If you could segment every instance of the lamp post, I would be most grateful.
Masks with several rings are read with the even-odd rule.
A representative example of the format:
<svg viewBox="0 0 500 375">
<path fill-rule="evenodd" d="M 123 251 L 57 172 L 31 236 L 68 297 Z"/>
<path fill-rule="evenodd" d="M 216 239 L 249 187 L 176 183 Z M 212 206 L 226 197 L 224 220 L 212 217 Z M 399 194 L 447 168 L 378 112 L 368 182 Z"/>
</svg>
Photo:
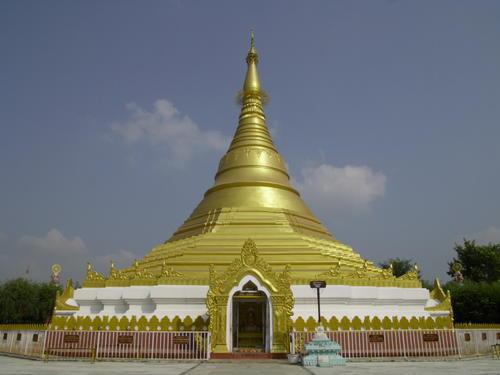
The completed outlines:
<svg viewBox="0 0 500 375">
<path fill-rule="evenodd" d="M 320 289 L 322 288 L 326 288 L 326 282 L 324 281 L 311 281 L 310 283 L 310 287 L 313 288 L 315 288 L 317 291 L 317 295 L 318 315 L 318 325 L 321 325 L 321 321 L 320 320 L 321 316 L 320 309 Z"/>
</svg>

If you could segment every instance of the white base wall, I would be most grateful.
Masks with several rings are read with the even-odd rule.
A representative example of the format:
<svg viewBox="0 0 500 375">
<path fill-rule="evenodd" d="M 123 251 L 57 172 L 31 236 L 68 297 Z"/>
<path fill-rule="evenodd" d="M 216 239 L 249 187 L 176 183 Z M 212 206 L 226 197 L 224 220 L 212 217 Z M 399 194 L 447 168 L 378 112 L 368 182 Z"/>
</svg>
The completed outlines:
<svg viewBox="0 0 500 375">
<path fill-rule="evenodd" d="M 424 288 L 371 287 L 360 286 L 332 285 L 320 290 L 321 315 L 328 319 L 334 316 L 339 319 L 345 316 L 350 319 L 356 316 L 362 319 L 366 316 L 372 318 L 376 316 L 381 319 L 386 316 L 391 317 L 395 316 L 408 318 L 415 317 L 428 317 L 429 313 L 424 309 L 429 299 L 429 291 Z M 317 318 L 317 291 L 306 285 L 293 285 L 292 289 L 295 299 L 293 320 L 299 317 L 306 318 L 310 316 Z"/>
<path fill-rule="evenodd" d="M 155 316 L 160 319 L 167 315 L 170 319 L 176 316 L 183 318 L 189 315 L 194 319 L 198 316 L 204 316 L 207 311 L 205 301 L 209 286 L 185 285 L 162 285 L 158 286 L 141 286 L 94 288 L 82 288 L 74 291 L 74 301 L 76 305 L 80 306 L 80 310 L 75 312 L 75 316 L 115 316 L 120 317 L 125 316 L 129 317 L 136 316 Z"/>
<path fill-rule="evenodd" d="M 161 285 L 153 286 L 110 287 L 102 288 L 83 288 L 75 290 L 74 300 L 69 302 L 80 307 L 80 311 L 75 311 L 74 316 L 128 316 L 156 316 L 160 319 L 167 315 L 170 319 L 178 315 L 181 319 L 189 315 L 193 320 L 198 316 L 206 317 L 207 311 L 205 301 L 209 286 L 189 285 Z M 358 286 L 332 285 L 320 290 L 321 306 L 321 315 L 328 319 L 335 316 L 339 319 L 346 315 L 350 320 L 356 316 L 362 318 L 366 316 L 382 318 L 386 316 L 391 317 L 427 317 L 431 315 L 424 308 L 438 302 L 430 299 L 428 289 L 420 288 L 374 287 Z M 295 304 L 292 319 L 313 317 L 317 317 L 317 305 L 316 290 L 306 285 L 295 285 L 291 287 L 295 300 Z M 59 316 L 66 313 L 60 311 Z"/>
</svg>

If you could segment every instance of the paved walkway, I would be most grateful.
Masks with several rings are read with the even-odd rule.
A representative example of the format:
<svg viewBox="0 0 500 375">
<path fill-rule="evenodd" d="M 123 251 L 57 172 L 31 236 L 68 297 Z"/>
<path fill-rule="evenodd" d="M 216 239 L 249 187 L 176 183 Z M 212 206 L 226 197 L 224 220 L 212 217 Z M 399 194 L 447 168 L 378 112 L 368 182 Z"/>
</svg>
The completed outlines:
<svg viewBox="0 0 500 375">
<path fill-rule="evenodd" d="M 0 356 L 0 375 L 93 375 L 144 375 L 148 374 L 157 375 L 248 375 L 252 374 L 265 375 L 324 375 L 328 374 L 343 375 L 434 375 L 500 375 L 500 360 L 482 359 L 451 361 L 419 362 L 360 362 L 348 363 L 346 367 L 326 368 L 304 368 L 281 361 L 257 362 L 204 362 L 200 363 L 192 362 L 99 362 L 92 364 L 88 362 L 54 361 L 47 363 L 31 360 Z"/>
</svg>

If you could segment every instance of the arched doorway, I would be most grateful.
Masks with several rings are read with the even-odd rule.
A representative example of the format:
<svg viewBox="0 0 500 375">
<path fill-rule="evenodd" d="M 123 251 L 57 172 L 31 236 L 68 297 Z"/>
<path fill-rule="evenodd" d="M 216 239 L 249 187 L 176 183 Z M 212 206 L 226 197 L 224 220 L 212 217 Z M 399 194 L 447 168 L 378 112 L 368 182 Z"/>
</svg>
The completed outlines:
<svg viewBox="0 0 500 375">
<path fill-rule="evenodd" d="M 243 245 L 240 258 L 236 258 L 227 268 L 217 271 L 214 264 L 209 264 L 209 286 L 206 302 L 209 318 L 209 329 L 211 336 L 211 348 L 213 354 L 231 352 L 239 343 L 233 343 L 235 328 L 239 330 L 240 326 L 233 322 L 233 298 L 236 294 L 235 302 L 245 295 L 243 288 L 250 280 L 253 286 L 249 283 L 247 293 L 251 292 L 256 293 L 248 299 L 254 303 L 264 303 L 265 310 L 254 310 L 256 315 L 259 311 L 264 311 L 265 319 L 264 329 L 265 351 L 273 353 L 287 353 L 289 348 L 289 335 L 292 312 L 294 301 L 291 285 L 290 266 L 286 265 L 282 272 L 274 272 L 267 262 L 259 255 L 254 240 L 248 239 Z M 262 292 L 265 296 L 262 302 L 255 297 L 262 298 Z"/>
<path fill-rule="evenodd" d="M 269 352 L 269 305 L 267 296 L 263 291 L 259 291 L 257 287 L 252 281 L 248 281 L 243 286 L 240 291 L 235 292 L 232 298 L 232 340 L 233 352 Z"/>
</svg>

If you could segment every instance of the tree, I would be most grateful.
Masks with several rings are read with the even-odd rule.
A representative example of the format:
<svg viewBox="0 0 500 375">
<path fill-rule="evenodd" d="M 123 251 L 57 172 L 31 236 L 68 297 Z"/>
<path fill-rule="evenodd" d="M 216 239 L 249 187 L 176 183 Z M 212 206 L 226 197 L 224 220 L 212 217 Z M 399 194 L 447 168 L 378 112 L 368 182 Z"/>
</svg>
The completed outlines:
<svg viewBox="0 0 500 375">
<path fill-rule="evenodd" d="M 0 287 L 0 324 L 5 323 L 44 323 L 48 321 L 52 314 L 55 302 L 56 293 L 60 288 L 52 284 L 33 282 L 23 278 L 19 278 L 5 282 Z"/>
<path fill-rule="evenodd" d="M 394 277 L 399 277 L 405 274 L 411 270 L 415 267 L 416 263 L 412 261 L 412 259 L 390 258 L 386 260 L 379 263 L 379 266 L 384 269 L 388 269 L 392 263 Z M 419 269 L 418 275 L 420 279 L 420 270 Z"/>
<path fill-rule="evenodd" d="M 455 321 L 463 323 L 498 323 L 500 320 L 500 280 L 492 283 L 480 282 L 473 282 L 466 279 L 463 284 L 452 282 L 447 283 L 444 288 L 450 290 L 452 297 L 452 303 Z"/>
<path fill-rule="evenodd" d="M 36 320 L 41 323 L 46 323 L 51 319 L 54 308 L 56 296 L 58 291 L 61 291 L 61 287 L 55 285 L 51 283 L 40 283 L 36 285 L 38 290 L 37 296 L 38 312 Z"/>
<path fill-rule="evenodd" d="M 459 263 L 462 267 L 461 272 L 465 280 L 476 282 L 487 282 L 491 283 L 500 280 L 500 244 L 477 245 L 474 240 L 470 240 L 464 239 L 463 245 L 455 244 L 454 249 L 458 256 L 448 263 L 449 268 L 448 275 L 453 276 L 455 272 L 452 268 L 454 264 Z"/>
</svg>

